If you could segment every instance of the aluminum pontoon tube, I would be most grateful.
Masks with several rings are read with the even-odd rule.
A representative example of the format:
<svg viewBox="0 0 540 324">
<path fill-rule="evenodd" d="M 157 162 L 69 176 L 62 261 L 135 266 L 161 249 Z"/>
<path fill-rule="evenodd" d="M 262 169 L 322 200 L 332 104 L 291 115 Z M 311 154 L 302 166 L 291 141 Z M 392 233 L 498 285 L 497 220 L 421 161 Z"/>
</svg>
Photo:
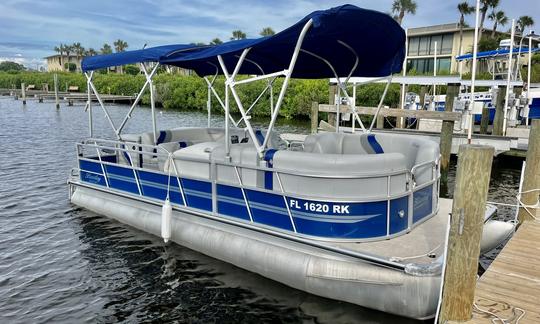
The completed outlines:
<svg viewBox="0 0 540 324">
<path fill-rule="evenodd" d="M 419 277 L 365 262 L 355 262 L 350 257 L 342 256 L 300 243 L 223 223 L 174 210 L 172 216 L 172 235 L 171 240 L 181 245 L 295 288 L 324 297 L 348 302 L 406 317 L 421 319 L 433 317 L 436 307 L 440 276 Z M 77 185 L 71 200 L 75 204 L 112 218 L 157 236 L 160 236 L 160 206 Z"/>
</svg>

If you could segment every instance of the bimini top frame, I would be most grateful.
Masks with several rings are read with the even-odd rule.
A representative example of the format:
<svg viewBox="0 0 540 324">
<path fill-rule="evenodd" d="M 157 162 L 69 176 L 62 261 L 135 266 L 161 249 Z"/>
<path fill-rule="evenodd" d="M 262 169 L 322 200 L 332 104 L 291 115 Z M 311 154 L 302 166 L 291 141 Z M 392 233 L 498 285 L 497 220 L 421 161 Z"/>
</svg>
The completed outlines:
<svg viewBox="0 0 540 324">
<path fill-rule="evenodd" d="M 391 17 L 383 13 L 362 9 L 350 4 L 322 11 L 315 11 L 294 25 L 275 35 L 258 39 L 248 39 L 229 42 L 186 55 L 162 60 L 161 64 L 170 64 L 193 70 L 198 74 L 205 77 L 213 75 L 212 81 L 206 78 L 209 88 L 225 110 L 227 117 L 225 121 L 226 133 L 228 133 L 230 114 L 230 96 L 232 96 L 242 116 L 240 120 L 233 125 L 244 123 L 255 147 L 262 159 L 268 143 L 268 135 L 262 143 L 258 141 L 249 119 L 249 112 L 260 98 L 271 86 L 276 77 L 285 77 L 275 105 L 271 102 L 271 119 L 268 126 L 268 133 L 273 129 L 291 78 L 314 79 L 347 76 L 346 80 L 339 83 L 339 90 L 348 96 L 346 84 L 349 78 L 354 76 L 387 77 L 401 70 L 405 53 L 405 32 Z M 246 110 L 236 90 L 239 85 L 266 79 L 269 84 L 250 107 Z M 222 101 L 212 87 L 217 74 L 223 74 L 225 78 L 225 97 Z M 363 131 L 367 131 L 357 113 L 353 111 L 355 118 L 359 123 Z M 249 75 L 257 75 L 242 79 L 238 78 L 238 74 Z M 228 153 L 228 142 L 225 149 Z"/>
<path fill-rule="evenodd" d="M 268 144 L 268 135 L 263 142 L 259 142 L 251 125 L 249 112 L 268 89 L 272 94 L 272 83 L 278 77 L 285 77 L 275 105 L 271 96 L 271 119 L 268 126 L 268 132 L 272 131 L 291 78 L 319 79 L 346 76 L 345 81 L 339 83 L 339 90 L 348 96 L 346 84 L 350 77 L 387 77 L 401 70 L 405 53 L 405 32 L 389 15 L 348 5 L 344 5 L 322 11 L 315 11 L 292 26 L 275 35 L 256 39 L 248 39 L 233 41 L 215 46 L 183 48 L 172 53 L 155 55 L 158 64 L 167 64 L 193 70 L 199 75 L 205 77 L 209 91 L 207 106 L 210 110 L 212 93 L 226 112 L 225 124 L 227 139 L 230 120 L 236 126 L 243 122 L 261 158 L 262 158 Z M 260 80 L 267 80 L 267 86 L 247 110 L 241 101 L 236 88 L 240 85 Z M 225 76 L 225 97 L 223 101 L 214 89 L 214 82 L 218 73 Z M 237 123 L 230 115 L 230 98 L 231 94 L 242 116 Z M 82 64 L 85 72 L 97 65 L 98 58 L 94 64 Z M 367 131 L 355 110 L 354 117 L 359 123 L 363 131 Z M 150 86 L 152 73 L 145 70 Z M 237 78 L 240 74 L 252 76 L 244 79 Z M 226 140 L 226 151 L 229 152 L 229 144 Z M 114 130 L 119 135 L 122 127 Z M 140 52 L 139 59 L 146 59 Z M 113 65 L 119 65 L 117 59 Z M 112 58 L 105 61 L 113 62 Z M 112 121 L 107 117 L 114 128 Z"/>
<path fill-rule="evenodd" d="M 208 47 L 182 44 L 175 45 L 168 45 L 103 55 L 85 57 L 82 62 L 81 66 L 87 80 L 87 87 L 88 97 L 86 105 L 89 115 L 89 133 L 90 137 L 94 136 L 93 131 L 92 94 L 95 96 L 107 119 L 117 139 L 121 139 L 121 134 L 129 119 L 130 119 L 135 108 L 140 101 L 147 88 L 150 90 L 150 101 L 152 112 L 152 121 L 154 142 L 156 145 L 157 135 L 157 127 L 155 111 L 155 92 L 153 84 L 153 76 L 155 75 L 160 64 L 160 60 L 171 57 L 177 57 L 198 51 Z M 136 97 L 124 119 L 118 127 L 111 118 L 98 91 L 93 83 L 94 71 L 99 69 L 103 69 L 127 64 L 140 64 L 141 71 L 144 73 L 146 80 Z"/>
</svg>

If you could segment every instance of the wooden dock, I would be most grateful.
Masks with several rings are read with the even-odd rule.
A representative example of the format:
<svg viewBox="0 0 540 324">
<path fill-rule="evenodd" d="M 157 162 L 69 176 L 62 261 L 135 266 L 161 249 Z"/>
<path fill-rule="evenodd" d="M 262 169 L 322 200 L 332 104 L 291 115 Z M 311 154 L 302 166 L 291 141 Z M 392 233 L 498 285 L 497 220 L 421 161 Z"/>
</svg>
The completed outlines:
<svg viewBox="0 0 540 324">
<path fill-rule="evenodd" d="M 540 323 L 540 222 L 528 221 L 522 225 L 496 258 L 487 270 L 477 282 L 474 301 L 476 305 L 473 311 L 473 318 L 465 323 L 492 323 L 494 316 L 479 310 L 488 311 L 504 319 L 508 319 L 508 323 L 514 323 L 521 317 L 518 323 Z"/>
</svg>

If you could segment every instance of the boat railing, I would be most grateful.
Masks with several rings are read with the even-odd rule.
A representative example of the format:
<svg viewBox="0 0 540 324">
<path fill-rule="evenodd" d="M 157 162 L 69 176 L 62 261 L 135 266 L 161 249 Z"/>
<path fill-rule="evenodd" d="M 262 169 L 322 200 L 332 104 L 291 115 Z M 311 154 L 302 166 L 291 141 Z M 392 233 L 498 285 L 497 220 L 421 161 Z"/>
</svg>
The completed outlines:
<svg viewBox="0 0 540 324">
<path fill-rule="evenodd" d="M 116 154 L 119 152 L 123 152 L 154 157 L 162 157 L 166 159 L 178 160 L 220 165 L 224 166 L 263 171 L 268 171 L 276 173 L 315 178 L 342 179 L 366 179 L 392 176 L 405 174 L 410 177 L 409 179 L 414 180 L 415 173 L 419 168 L 431 166 L 434 171 L 438 171 L 439 159 L 419 163 L 415 165 L 409 170 L 405 168 L 400 170 L 375 172 L 371 171 L 342 174 L 318 173 L 312 173 L 261 166 L 257 166 L 242 164 L 237 164 L 232 162 L 208 160 L 200 158 L 181 156 L 172 156 L 173 152 L 169 152 L 164 147 L 130 142 L 128 143 L 119 141 L 100 139 L 89 139 L 84 142 L 77 144 L 77 150 L 79 157 L 84 157 L 84 148 L 89 148 L 95 150 L 96 156 L 100 162 L 112 164 L 119 164 L 105 161 L 102 158 L 102 154 Z M 429 182 L 421 185 L 430 184 L 439 179 L 438 173 L 434 172 Z M 134 165 L 130 165 L 134 168 L 168 174 L 166 172 L 159 170 L 138 167 Z M 109 145 L 99 144 L 104 143 Z"/>
<path fill-rule="evenodd" d="M 365 239 L 391 238 L 411 229 L 438 212 L 439 159 L 418 163 L 410 169 L 406 168 L 384 172 L 358 172 L 335 174 L 327 173 L 305 172 L 260 166 L 233 163 L 226 160 L 220 161 L 216 160 L 174 155 L 163 147 L 128 142 L 98 139 L 89 139 L 76 145 L 79 163 L 79 177 L 88 185 L 98 185 L 112 191 L 123 190 L 113 178 L 119 175 L 109 174 L 115 168 L 121 168 L 122 177 L 130 179 L 133 184 L 129 192 L 145 200 L 149 198 L 163 200 L 166 196 L 148 197 L 143 188 L 148 185 L 148 179 L 144 179 L 142 173 L 146 172 L 165 179 L 156 185 L 169 192 L 169 187 L 174 185 L 174 189 L 179 195 L 175 203 L 181 208 L 192 209 L 185 197 L 191 194 L 184 186 L 184 181 L 194 181 L 205 182 L 212 188 L 208 190 L 209 205 L 205 210 L 216 216 L 221 213 L 217 205 L 221 203 L 218 187 L 223 186 L 234 188 L 241 191 L 240 201 L 247 206 L 251 206 L 249 194 L 255 192 L 274 195 L 283 201 L 283 210 L 290 220 L 293 232 L 296 232 L 294 215 L 300 211 L 293 208 L 292 201 L 308 202 L 309 209 L 312 203 L 333 206 L 341 204 L 352 206 L 375 202 L 385 202 L 387 223 L 390 224 L 391 214 L 398 212 L 391 206 L 405 199 L 406 203 L 399 212 L 399 217 L 406 219 L 406 228 L 397 232 L 391 232 L 389 225 L 385 235 Z M 339 185 L 341 180 L 345 180 L 350 191 L 342 190 L 342 194 L 336 195 L 333 190 L 325 194 L 322 188 L 315 193 L 306 193 L 300 190 L 286 187 L 298 177 L 308 179 L 326 179 L 334 182 L 332 186 Z M 259 172 L 263 172 L 265 177 L 269 173 L 274 179 L 272 187 L 268 188 L 259 184 L 247 183 L 243 176 L 245 170 Z M 130 158 L 121 163 L 118 159 L 126 155 L 146 156 L 154 159 L 161 158 L 169 163 L 165 168 L 158 168 L 156 164 L 140 166 Z M 177 161 L 195 162 L 208 167 L 206 177 L 200 177 L 181 170 L 177 165 Z M 368 189 L 363 191 L 369 194 L 360 194 L 353 188 L 367 187 L 361 182 L 350 182 L 346 180 L 375 179 L 380 184 L 379 191 L 374 194 Z M 425 168 L 421 183 L 416 184 L 416 175 L 419 170 Z M 81 165 L 88 162 L 93 163 L 94 169 L 82 168 Z M 251 209 L 246 207 L 250 222 L 254 222 Z M 417 207 L 421 210 L 422 217 L 417 217 Z M 224 177 L 223 171 L 228 172 L 228 176 Z M 400 180 L 396 189 L 396 178 Z"/>
</svg>

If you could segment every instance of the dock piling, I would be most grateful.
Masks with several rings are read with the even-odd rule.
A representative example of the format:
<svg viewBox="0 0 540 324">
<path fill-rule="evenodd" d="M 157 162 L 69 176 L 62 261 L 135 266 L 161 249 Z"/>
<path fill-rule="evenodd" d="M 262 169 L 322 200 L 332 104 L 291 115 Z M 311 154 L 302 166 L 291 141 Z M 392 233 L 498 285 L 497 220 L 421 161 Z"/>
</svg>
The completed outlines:
<svg viewBox="0 0 540 324">
<path fill-rule="evenodd" d="M 484 107 L 482 110 L 481 120 L 480 129 L 480 134 L 487 134 L 489 123 L 490 108 Z"/>
<path fill-rule="evenodd" d="M 521 203 L 527 206 L 538 204 L 539 199 L 540 179 L 540 119 L 533 119 L 531 123 L 531 129 L 529 134 L 529 138 L 525 169 L 524 172 L 521 199 Z M 528 220 L 533 220 L 538 214 L 539 208 L 521 207 L 518 214 L 519 225 L 520 224 Z"/>
<path fill-rule="evenodd" d="M 331 105 L 335 105 L 336 103 L 335 101 L 335 97 L 337 93 L 337 86 L 335 85 L 330 85 L 329 90 L 329 104 Z M 334 112 L 328 112 L 328 123 L 336 128 L 338 120 L 337 122 L 336 120 L 336 113 Z"/>
<path fill-rule="evenodd" d="M 310 118 L 311 120 L 311 133 L 313 134 L 317 133 L 318 129 L 318 114 L 319 110 L 318 105 L 319 107 L 318 102 L 312 102 Z"/>
<path fill-rule="evenodd" d="M 60 107 L 59 101 L 58 88 L 58 76 L 55 72 L 53 79 L 54 79 L 54 85 L 55 101 L 55 105 L 56 109 L 59 109 Z"/>
<path fill-rule="evenodd" d="M 506 86 L 499 86 L 496 97 L 496 111 L 494 120 L 493 125 L 492 135 L 496 135 L 501 136 L 503 135 L 503 126 L 504 122 L 505 106 L 504 102 L 506 94 Z"/>
<path fill-rule="evenodd" d="M 23 105 L 26 105 L 26 92 L 25 83 L 21 83 L 21 96 Z"/>
<path fill-rule="evenodd" d="M 448 120 L 443 120 L 442 123 L 440 139 L 440 150 L 441 158 L 440 162 L 441 168 L 441 185 L 446 188 L 451 153 L 453 132 L 454 128 L 454 121 Z M 458 96 L 459 92 L 460 84 L 448 84 L 447 89 L 446 99 L 445 106 L 445 111 L 452 112 L 453 110 L 454 98 Z"/>
<path fill-rule="evenodd" d="M 493 147 L 481 145 L 466 144 L 460 146 L 457 172 L 456 177 L 449 238 L 440 317 L 438 323 L 444 323 L 448 321 L 463 321 L 468 320 L 472 317 L 473 301 L 474 297 L 483 224 L 492 163 L 494 151 Z"/>
</svg>

